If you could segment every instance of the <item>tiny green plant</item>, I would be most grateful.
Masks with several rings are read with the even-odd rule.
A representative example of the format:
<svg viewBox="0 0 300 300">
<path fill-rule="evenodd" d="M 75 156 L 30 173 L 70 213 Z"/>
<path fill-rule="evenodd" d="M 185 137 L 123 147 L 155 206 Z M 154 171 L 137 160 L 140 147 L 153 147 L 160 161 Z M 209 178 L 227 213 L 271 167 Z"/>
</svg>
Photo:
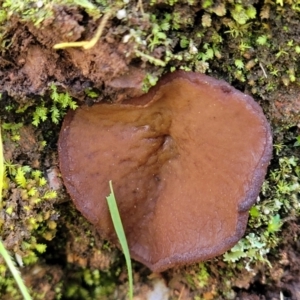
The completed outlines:
<svg viewBox="0 0 300 300">
<path fill-rule="evenodd" d="M 300 145 L 300 135 L 296 137 L 296 142 L 294 144 L 295 147 L 299 147 Z"/>
<path fill-rule="evenodd" d="M 42 103 L 36 107 L 33 113 L 33 119 L 32 124 L 37 127 L 41 122 L 45 122 L 50 114 L 52 122 L 55 124 L 58 124 L 60 119 L 66 114 L 66 109 L 69 108 L 75 110 L 78 106 L 69 94 L 68 92 L 63 93 L 59 93 L 55 84 L 53 82 L 50 86 L 50 97 L 52 101 L 51 107 L 45 106 L 45 103 L 42 99 Z M 24 125 L 21 123 L 14 125 L 9 123 L 5 123 L 2 125 L 4 129 L 11 130 L 13 133 L 13 130 L 18 129 L 19 124 Z M 16 141 L 18 137 L 19 138 L 17 134 L 13 137 Z"/>
<path fill-rule="evenodd" d="M 2 256 L 7 265 L 11 272 L 25 300 L 30 300 L 32 299 L 21 277 L 19 272 L 14 263 L 8 252 L 4 246 L 2 242 L 2 239 L 0 237 L 0 253 Z M 2 190 L 3 186 L 4 168 L 3 150 L 1 132 L 0 130 L 0 204 L 2 201 Z"/>
<path fill-rule="evenodd" d="M 109 209 L 113 224 L 123 252 L 125 257 L 127 267 L 129 284 L 129 299 L 132 300 L 133 298 L 133 284 L 132 267 L 131 262 L 128 245 L 125 234 L 120 216 L 115 197 L 112 184 L 112 183 L 111 179 L 109 182 L 110 192 L 110 196 L 106 197 Z"/>
</svg>

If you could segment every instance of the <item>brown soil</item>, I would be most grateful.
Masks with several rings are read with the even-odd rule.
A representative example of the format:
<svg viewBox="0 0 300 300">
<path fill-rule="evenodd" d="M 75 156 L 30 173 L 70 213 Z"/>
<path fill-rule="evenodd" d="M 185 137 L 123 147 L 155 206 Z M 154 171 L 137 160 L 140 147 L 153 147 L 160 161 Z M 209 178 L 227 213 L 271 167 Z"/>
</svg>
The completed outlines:
<svg viewBox="0 0 300 300">
<path fill-rule="evenodd" d="M 33 95 L 42 95 L 50 82 L 57 82 L 73 96 L 80 100 L 84 100 L 84 89 L 91 87 L 99 91 L 100 95 L 97 100 L 114 101 L 130 97 L 141 95 L 142 82 L 147 71 L 141 68 L 141 62 L 135 62 L 130 44 L 121 43 L 115 33 L 107 30 L 96 46 L 89 50 L 84 50 L 73 48 L 57 51 L 53 49 L 54 44 L 64 41 L 83 39 L 90 39 L 98 25 L 91 21 L 85 28 L 77 23 L 82 20 L 82 15 L 70 8 L 61 9 L 56 12 L 56 17 L 51 20 L 41 30 L 30 24 L 22 24 L 15 20 L 11 26 L 9 37 L 14 41 L 9 51 L 1 58 L 0 65 L 2 69 L 0 76 L 0 85 L 4 91 L 8 92 L 9 96 L 25 99 Z M 110 28 L 112 24 L 108 23 L 106 28 Z"/>
</svg>

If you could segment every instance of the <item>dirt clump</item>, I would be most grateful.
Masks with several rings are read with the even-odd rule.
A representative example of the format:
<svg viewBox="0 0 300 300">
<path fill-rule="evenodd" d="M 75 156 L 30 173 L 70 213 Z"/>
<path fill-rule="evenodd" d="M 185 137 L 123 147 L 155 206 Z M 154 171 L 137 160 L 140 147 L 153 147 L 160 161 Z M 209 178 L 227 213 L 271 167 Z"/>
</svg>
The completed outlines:
<svg viewBox="0 0 300 300">
<path fill-rule="evenodd" d="M 275 91 L 270 97 L 274 99 L 271 103 L 273 112 L 272 114 L 275 120 L 280 123 L 300 124 L 299 115 L 300 117 L 300 87 L 296 85 L 290 85 L 292 86 L 282 88 Z"/>
<path fill-rule="evenodd" d="M 0 72 L 0 84 L 3 90 L 8 92 L 9 96 L 23 98 L 33 95 L 43 95 L 50 82 L 59 82 L 72 96 L 82 100 L 86 98 L 84 90 L 91 87 L 99 91 L 99 95 L 96 101 L 115 101 L 141 95 L 143 81 L 147 72 L 139 68 L 141 63 L 134 59 L 132 46 L 122 42 L 120 37 L 109 29 L 105 29 L 103 36 L 93 49 L 87 50 L 76 48 L 70 48 L 63 50 L 54 50 L 53 47 L 56 43 L 91 39 L 98 25 L 94 21 L 90 21 L 85 28 L 81 25 L 84 15 L 78 9 L 61 7 L 55 11 L 54 16 L 46 21 L 42 28 L 37 28 L 32 23 L 22 24 L 15 20 L 7 34 L 13 42 L 9 49 L 0 62 L 0 66 L 4 69 Z M 106 28 L 111 28 L 113 21 L 108 21 Z"/>
</svg>

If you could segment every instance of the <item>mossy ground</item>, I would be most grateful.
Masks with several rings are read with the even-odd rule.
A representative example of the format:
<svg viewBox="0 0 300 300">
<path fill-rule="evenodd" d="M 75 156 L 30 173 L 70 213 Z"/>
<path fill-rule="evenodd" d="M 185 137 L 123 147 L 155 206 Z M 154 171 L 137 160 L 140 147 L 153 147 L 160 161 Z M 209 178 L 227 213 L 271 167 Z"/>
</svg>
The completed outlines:
<svg viewBox="0 0 300 300">
<path fill-rule="evenodd" d="M 0 18 L 0 87 L 1 91 L 0 107 L 6 164 L 4 199 L 0 206 L 0 233 L 6 247 L 15 257 L 21 268 L 22 274 L 35 299 L 125 299 L 127 290 L 125 262 L 120 252 L 103 240 L 74 208 L 57 177 L 57 140 L 62 118 L 69 107 L 74 108 L 74 99 L 78 104 L 105 101 L 112 102 L 138 95 L 155 83 L 161 74 L 178 68 L 202 72 L 227 81 L 237 88 L 252 95 L 262 106 L 271 124 L 274 137 L 274 154 L 258 203 L 252 210 L 247 231 L 244 238 L 228 253 L 211 261 L 166 272 L 160 275 L 152 274 L 143 266 L 134 262 L 135 299 L 145 299 L 155 280 L 164 279 L 170 290 L 170 299 L 299 299 L 300 249 L 299 239 L 300 129 L 300 5 L 298 1 L 232 1 L 170 1 L 74 1 L 1 1 Z M 90 39 L 98 26 L 100 17 L 110 9 L 112 14 L 100 40 L 92 50 L 72 49 L 54 51 L 53 45 L 60 42 Z M 16 299 L 21 298 L 4 264 L 0 263 L 0 299 Z M 57 189 L 56 194 L 51 194 L 51 188 Z"/>
</svg>

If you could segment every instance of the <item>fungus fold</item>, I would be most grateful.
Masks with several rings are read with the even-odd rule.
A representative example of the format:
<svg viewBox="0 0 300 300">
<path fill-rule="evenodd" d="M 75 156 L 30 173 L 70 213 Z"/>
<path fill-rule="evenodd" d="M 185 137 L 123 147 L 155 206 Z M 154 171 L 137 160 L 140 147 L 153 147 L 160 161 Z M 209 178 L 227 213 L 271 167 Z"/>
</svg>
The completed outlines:
<svg viewBox="0 0 300 300">
<path fill-rule="evenodd" d="M 120 104 L 96 104 L 92 107 L 82 106 L 75 111 L 71 111 L 66 115 L 59 138 L 59 153 L 60 167 L 65 186 L 77 208 L 97 229 L 103 238 L 118 244 L 105 198 L 109 193 L 109 180 L 113 181 L 115 194 L 132 258 L 143 263 L 153 271 L 160 272 L 171 267 L 204 260 L 220 255 L 233 246 L 243 235 L 246 227 L 249 209 L 258 196 L 271 157 L 272 140 L 270 127 L 260 107 L 251 97 L 240 92 L 228 84 L 205 75 L 191 72 L 177 71 L 163 77 L 156 86 L 143 96 L 125 101 Z"/>
</svg>

